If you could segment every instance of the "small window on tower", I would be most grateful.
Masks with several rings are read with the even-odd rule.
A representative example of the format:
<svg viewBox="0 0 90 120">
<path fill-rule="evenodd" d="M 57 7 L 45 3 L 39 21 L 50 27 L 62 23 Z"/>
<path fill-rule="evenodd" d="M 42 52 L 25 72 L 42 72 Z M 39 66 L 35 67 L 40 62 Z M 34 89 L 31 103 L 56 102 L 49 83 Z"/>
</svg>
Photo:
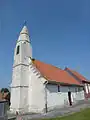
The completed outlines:
<svg viewBox="0 0 90 120">
<path fill-rule="evenodd" d="M 19 53 L 20 46 L 17 46 L 17 50 L 16 54 L 20 54 Z"/>
</svg>

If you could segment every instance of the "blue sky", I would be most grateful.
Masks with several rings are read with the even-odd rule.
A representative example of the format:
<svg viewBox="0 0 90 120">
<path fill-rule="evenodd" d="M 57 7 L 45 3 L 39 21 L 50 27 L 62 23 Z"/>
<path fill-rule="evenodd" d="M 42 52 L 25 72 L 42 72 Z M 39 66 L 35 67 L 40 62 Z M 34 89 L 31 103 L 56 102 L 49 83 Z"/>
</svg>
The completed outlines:
<svg viewBox="0 0 90 120">
<path fill-rule="evenodd" d="M 27 26 L 29 30 L 30 33 L 32 46 L 33 50 L 33 57 L 40 60 L 54 65 L 63 69 L 66 66 L 76 70 L 82 74 L 89 79 L 90 79 L 90 0 L 22 0 L 0 0 L 0 88 L 9 86 L 10 83 L 12 78 L 12 70 L 13 60 L 14 48 L 20 31 L 22 27 L 25 20 L 27 21 Z"/>
</svg>

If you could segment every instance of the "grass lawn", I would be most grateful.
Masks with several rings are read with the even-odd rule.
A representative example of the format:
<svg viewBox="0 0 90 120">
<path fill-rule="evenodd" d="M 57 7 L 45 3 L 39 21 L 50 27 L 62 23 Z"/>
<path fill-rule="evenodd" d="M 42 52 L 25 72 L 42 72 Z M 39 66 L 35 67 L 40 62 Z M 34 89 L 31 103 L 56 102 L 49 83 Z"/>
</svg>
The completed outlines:
<svg viewBox="0 0 90 120">
<path fill-rule="evenodd" d="M 63 117 L 60 117 L 48 119 L 41 119 L 44 120 L 90 120 L 90 108 L 83 110 L 80 111 L 82 112 L 75 113 L 71 115 Z"/>
</svg>

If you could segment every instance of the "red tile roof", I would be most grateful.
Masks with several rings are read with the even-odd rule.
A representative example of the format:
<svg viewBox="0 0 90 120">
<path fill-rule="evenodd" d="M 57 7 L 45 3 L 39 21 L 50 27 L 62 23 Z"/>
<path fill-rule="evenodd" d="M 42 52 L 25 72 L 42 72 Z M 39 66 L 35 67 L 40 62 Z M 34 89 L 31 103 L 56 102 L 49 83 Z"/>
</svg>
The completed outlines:
<svg viewBox="0 0 90 120">
<path fill-rule="evenodd" d="M 69 68 L 65 68 L 65 70 L 67 70 L 71 72 L 73 74 L 79 79 L 82 81 L 86 82 L 90 82 L 90 81 L 86 79 L 86 78 L 76 71 L 72 70 Z"/>
<path fill-rule="evenodd" d="M 40 73 L 48 79 L 48 81 L 53 81 L 67 84 L 82 85 L 77 81 L 70 75 L 65 71 L 52 65 L 48 64 L 45 63 L 38 60 L 35 60 L 34 58 L 33 62 L 36 67 L 40 72 Z"/>
</svg>

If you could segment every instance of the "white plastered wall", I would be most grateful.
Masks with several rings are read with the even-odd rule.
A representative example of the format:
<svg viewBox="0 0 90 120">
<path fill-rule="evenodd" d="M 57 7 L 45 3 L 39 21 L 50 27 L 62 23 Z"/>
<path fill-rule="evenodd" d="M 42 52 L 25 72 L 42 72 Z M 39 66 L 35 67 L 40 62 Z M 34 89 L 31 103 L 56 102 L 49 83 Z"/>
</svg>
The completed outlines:
<svg viewBox="0 0 90 120">
<path fill-rule="evenodd" d="M 16 67 L 13 69 L 13 74 L 12 78 L 13 80 L 11 86 L 11 109 L 13 109 L 13 112 L 17 111 L 24 112 L 28 112 L 28 106 L 27 108 L 28 104 L 28 78 L 29 80 L 28 72 L 28 68 L 30 67 L 21 65 Z"/>
<path fill-rule="evenodd" d="M 32 64 L 30 67 L 29 76 L 30 74 L 29 79 L 29 85 L 28 98 L 29 104 L 28 102 L 29 106 L 29 112 L 35 112 L 33 113 L 37 112 L 35 113 L 39 112 L 43 112 L 45 108 L 45 94 L 44 83 L 46 80 L 42 77 L 41 77 L 37 71 L 37 70 Z"/>
<path fill-rule="evenodd" d="M 11 88 L 11 102 L 10 111 L 13 113 L 17 113 L 15 112 L 19 110 L 20 100 L 20 88 Z"/>
<path fill-rule="evenodd" d="M 76 87 L 60 86 L 60 92 L 58 92 L 58 90 L 57 85 L 53 85 L 49 84 L 51 85 L 47 85 L 47 104 L 48 110 L 52 109 L 56 107 L 63 107 L 65 105 L 69 105 L 68 96 L 68 91 L 71 91 L 71 96 L 73 104 L 74 103 L 80 100 L 83 100 L 84 98 L 84 93 L 83 88 L 80 92 L 76 93 L 75 90 Z"/>
</svg>

